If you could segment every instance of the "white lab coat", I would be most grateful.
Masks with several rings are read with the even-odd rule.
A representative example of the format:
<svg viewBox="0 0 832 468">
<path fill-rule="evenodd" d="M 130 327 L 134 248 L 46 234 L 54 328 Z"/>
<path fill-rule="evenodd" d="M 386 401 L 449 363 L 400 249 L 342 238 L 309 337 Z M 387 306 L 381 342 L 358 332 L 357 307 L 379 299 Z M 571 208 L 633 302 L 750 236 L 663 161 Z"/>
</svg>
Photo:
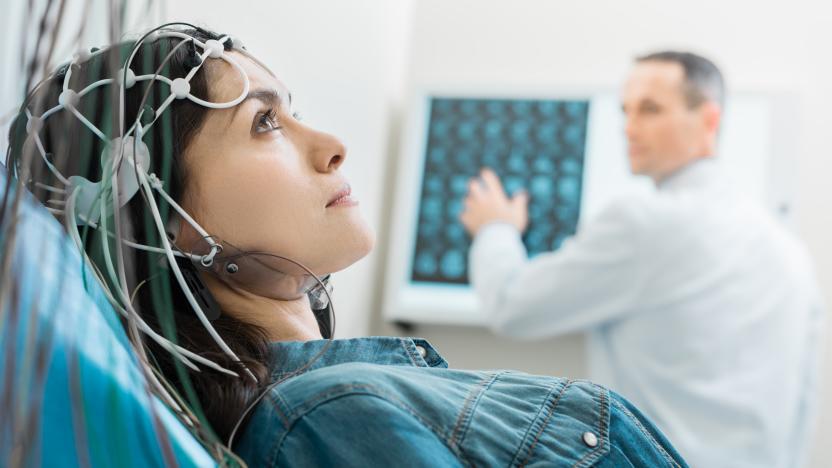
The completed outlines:
<svg viewBox="0 0 832 468">
<path fill-rule="evenodd" d="M 502 223 L 489 224 L 477 234 L 470 253 L 471 281 L 496 333 L 537 339 L 581 330 L 589 332 L 588 345 L 591 378 L 626 396 L 652 418 L 693 467 L 795 467 L 805 458 L 810 438 L 817 388 L 823 309 L 808 257 L 800 244 L 757 204 L 734 191 L 713 160 L 695 162 L 664 181 L 653 195 L 621 198 L 588 223 L 556 252 L 540 255 L 529 261 L 517 229 Z"/>
</svg>

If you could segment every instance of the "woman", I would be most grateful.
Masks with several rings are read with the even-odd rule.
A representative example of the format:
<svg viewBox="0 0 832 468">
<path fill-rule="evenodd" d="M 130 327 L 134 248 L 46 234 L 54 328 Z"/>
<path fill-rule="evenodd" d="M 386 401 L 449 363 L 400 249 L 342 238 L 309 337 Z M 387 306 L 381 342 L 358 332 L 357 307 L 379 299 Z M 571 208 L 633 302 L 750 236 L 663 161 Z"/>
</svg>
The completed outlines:
<svg viewBox="0 0 832 468">
<path fill-rule="evenodd" d="M 202 29 L 165 25 L 138 40 L 82 54 L 34 88 L 12 127 L 7 167 L 63 221 L 125 319 L 149 378 L 156 390 L 205 441 L 222 440 L 252 466 L 484 465 L 629 466 L 687 466 L 658 430 L 621 397 L 591 383 L 505 371 L 483 372 L 453 370 L 424 340 L 385 337 L 332 340 L 327 281 L 317 279 L 347 267 L 371 251 L 374 236 L 362 217 L 340 170 L 347 153 L 339 139 L 306 126 L 293 115 L 287 86 L 232 39 Z"/>
</svg>

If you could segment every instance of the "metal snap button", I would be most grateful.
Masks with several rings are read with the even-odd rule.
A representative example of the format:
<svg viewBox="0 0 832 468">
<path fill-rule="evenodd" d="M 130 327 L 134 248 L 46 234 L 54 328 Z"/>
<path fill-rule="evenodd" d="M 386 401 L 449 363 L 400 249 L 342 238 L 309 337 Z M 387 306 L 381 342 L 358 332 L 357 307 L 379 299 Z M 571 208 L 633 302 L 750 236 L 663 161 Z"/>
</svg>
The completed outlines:
<svg viewBox="0 0 832 468">
<path fill-rule="evenodd" d="M 593 448 L 597 446 L 598 445 L 598 441 L 597 437 L 594 433 L 590 432 L 584 432 L 582 438 L 584 442 L 588 447 L 592 447 Z"/>
<path fill-rule="evenodd" d="M 416 345 L 416 348 L 419 354 L 423 359 L 426 358 L 427 354 L 427 352 L 426 348 L 420 345 Z"/>
</svg>

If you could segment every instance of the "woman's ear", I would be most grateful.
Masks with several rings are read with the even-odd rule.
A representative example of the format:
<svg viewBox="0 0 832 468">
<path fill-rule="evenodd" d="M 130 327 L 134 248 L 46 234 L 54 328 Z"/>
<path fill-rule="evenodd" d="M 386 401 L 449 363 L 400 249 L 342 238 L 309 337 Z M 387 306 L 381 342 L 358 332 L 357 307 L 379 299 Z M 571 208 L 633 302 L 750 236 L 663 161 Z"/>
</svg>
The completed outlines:
<svg viewBox="0 0 832 468">
<path fill-rule="evenodd" d="M 189 252 L 202 237 L 198 233 L 188 222 L 184 221 L 180 215 L 174 212 L 166 225 L 165 231 L 169 241 L 174 244 L 180 249 Z"/>
<path fill-rule="evenodd" d="M 167 224 L 165 229 L 167 237 L 170 242 L 175 244 L 181 236 L 181 221 L 179 215 L 172 215 Z"/>
</svg>

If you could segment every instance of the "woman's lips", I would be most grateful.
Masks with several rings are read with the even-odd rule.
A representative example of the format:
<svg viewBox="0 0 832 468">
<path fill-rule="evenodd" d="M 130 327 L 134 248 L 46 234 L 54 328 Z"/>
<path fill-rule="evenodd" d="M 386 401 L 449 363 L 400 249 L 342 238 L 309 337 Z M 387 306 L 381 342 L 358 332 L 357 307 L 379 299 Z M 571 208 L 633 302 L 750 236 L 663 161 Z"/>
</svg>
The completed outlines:
<svg viewBox="0 0 832 468">
<path fill-rule="evenodd" d="M 336 193 L 326 206 L 327 208 L 331 207 L 342 206 L 354 206 L 358 204 L 357 200 L 353 199 L 351 196 L 351 189 L 349 185 L 346 185 L 343 189 Z"/>
</svg>

